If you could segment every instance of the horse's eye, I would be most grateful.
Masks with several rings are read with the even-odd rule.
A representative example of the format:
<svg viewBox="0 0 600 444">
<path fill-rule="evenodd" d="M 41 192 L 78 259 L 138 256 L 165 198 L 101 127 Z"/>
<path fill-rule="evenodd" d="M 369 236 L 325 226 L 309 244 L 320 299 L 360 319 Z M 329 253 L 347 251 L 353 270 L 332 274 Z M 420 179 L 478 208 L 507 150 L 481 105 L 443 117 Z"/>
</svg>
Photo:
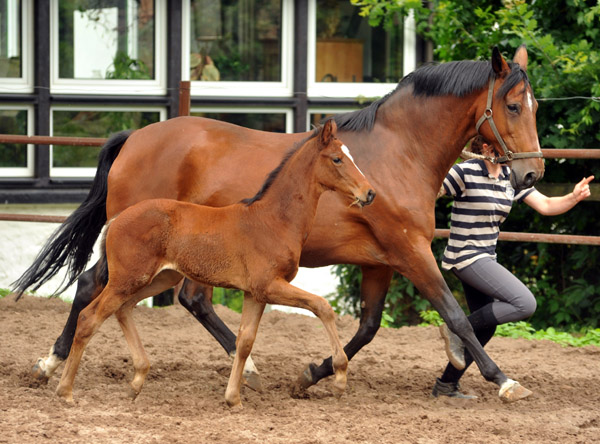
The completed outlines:
<svg viewBox="0 0 600 444">
<path fill-rule="evenodd" d="M 340 157 L 337 157 L 333 158 L 333 163 L 336 164 L 340 164 L 342 163 L 342 159 Z"/>
<path fill-rule="evenodd" d="M 508 104 L 507 107 L 509 111 L 510 112 L 514 114 L 519 114 L 520 112 L 520 106 L 517 104 Z"/>
</svg>

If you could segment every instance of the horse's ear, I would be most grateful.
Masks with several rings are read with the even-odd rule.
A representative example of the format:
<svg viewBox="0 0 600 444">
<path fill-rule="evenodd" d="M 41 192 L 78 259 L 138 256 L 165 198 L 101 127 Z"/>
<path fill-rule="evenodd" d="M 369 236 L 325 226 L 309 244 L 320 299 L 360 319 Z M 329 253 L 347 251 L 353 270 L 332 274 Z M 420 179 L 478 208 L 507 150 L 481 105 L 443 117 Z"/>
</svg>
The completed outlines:
<svg viewBox="0 0 600 444">
<path fill-rule="evenodd" d="M 336 135 L 337 129 L 337 125 L 333 119 L 328 119 L 325 123 L 321 131 L 320 137 L 320 141 L 322 146 L 323 147 L 327 146 Z"/>
<path fill-rule="evenodd" d="M 492 53 L 492 65 L 494 72 L 498 75 L 508 72 L 510 69 L 507 63 L 501 54 L 498 48 L 494 46 Z"/>
<path fill-rule="evenodd" d="M 523 43 L 516 51 L 515 55 L 513 59 L 513 62 L 517 63 L 523 71 L 527 71 L 528 55 L 525 43 L 524 45 Z"/>
</svg>

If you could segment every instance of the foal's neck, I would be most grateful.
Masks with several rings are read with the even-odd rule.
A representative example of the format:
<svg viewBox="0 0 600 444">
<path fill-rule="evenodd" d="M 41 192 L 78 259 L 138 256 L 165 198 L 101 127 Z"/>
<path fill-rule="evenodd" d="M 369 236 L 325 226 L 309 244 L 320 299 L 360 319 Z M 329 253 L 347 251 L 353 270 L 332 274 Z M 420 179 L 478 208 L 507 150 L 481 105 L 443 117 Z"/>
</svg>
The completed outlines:
<svg viewBox="0 0 600 444">
<path fill-rule="evenodd" d="M 316 175 L 316 167 L 319 160 L 320 152 L 316 144 L 318 140 L 312 140 L 294 153 L 285 164 L 262 199 L 252 205 L 260 208 L 266 219 L 278 221 L 286 229 L 304 237 L 310 230 L 315 218 L 318 201 L 325 188 L 320 184 Z"/>
</svg>

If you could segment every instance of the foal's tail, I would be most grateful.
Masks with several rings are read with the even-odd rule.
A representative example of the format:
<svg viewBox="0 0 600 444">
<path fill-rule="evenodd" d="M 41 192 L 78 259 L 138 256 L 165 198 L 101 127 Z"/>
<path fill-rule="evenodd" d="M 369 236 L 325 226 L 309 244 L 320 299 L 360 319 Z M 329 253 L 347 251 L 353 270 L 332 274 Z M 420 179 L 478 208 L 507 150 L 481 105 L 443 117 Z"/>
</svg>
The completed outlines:
<svg viewBox="0 0 600 444">
<path fill-rule="evenodd" d="M 104 145 L 99 155 L 97 171 L 88 195 L 84 201 L 51 236 L 32 264 L 17 281 L 12 284 L 18 300 L 28 287 L 34 286 L 32 290 L 36 290 L 54 276 L 66 265 L 68 269 L 68 273 L 57 293 L 61 292 L 75 282 L 85 267 L 92 253 L 94 245 L 106 221 L 107 178 L 110 168 L 132 131 L 123 131 L 112 135 Z"/>
</svg>

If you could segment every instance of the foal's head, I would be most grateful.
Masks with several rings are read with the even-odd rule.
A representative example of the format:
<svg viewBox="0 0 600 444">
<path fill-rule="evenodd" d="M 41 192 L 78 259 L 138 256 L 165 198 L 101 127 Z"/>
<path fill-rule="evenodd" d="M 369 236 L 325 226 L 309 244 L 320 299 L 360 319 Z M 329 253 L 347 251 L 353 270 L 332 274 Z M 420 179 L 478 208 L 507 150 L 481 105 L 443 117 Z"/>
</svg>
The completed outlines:
<svg viewBox="0 0 600 444">
<path fill-rule="evenodd" d="M 337 130 L 337 126 L 334 120 L 330 119 L 323 126 L 316 137 L 316 141 L 320 154 L 316 172 L 319 183 L 324 187 L 328 189 L 337 191 L 345 195 L 352 201 L 352 205 L 356 204 L 360 207 L 371 204 L 376 194 L 367 179 L 354 162 L 349 150 L 347 146 L 340 140 L 336 136 Z"/>
</svg>

